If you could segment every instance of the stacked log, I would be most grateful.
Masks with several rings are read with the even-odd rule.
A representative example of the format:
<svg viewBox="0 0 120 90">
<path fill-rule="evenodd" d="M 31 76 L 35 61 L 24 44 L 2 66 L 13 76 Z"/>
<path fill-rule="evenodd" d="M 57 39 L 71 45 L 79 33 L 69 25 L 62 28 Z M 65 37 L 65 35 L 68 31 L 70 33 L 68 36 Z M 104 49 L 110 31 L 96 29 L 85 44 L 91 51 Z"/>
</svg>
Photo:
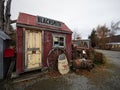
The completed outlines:
<svg viewBox="0 0 120 90">
<path fill-rule="evenodd" d="M 79 59 L 77 59 L 73 61 L 73 67 L 72 65 L 73 70 L 82 69 L 87 69 L 89 72 L 93 67 L 94 69 L 94 65 L 92 61 L 92 60 Z"/>
</svg>

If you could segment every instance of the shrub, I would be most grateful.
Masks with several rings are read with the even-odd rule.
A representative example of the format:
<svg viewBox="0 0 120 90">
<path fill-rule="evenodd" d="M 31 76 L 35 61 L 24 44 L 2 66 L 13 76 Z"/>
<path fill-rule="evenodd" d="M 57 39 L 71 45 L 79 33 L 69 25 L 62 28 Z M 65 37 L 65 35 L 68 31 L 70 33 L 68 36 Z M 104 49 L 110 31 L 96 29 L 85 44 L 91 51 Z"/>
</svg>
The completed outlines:
<svg viewBox="0 0 120 90">
<path fill-rule="evenodd" d="M 94 60 L 92 61 L 96 64 L 104 64 L 106 62 L 106 58 L 105 57 L 102 53 L 98 52 L 94 51 L 96 50 L 91 50 L 90 53 L 89 59 Z"/>
</svg>

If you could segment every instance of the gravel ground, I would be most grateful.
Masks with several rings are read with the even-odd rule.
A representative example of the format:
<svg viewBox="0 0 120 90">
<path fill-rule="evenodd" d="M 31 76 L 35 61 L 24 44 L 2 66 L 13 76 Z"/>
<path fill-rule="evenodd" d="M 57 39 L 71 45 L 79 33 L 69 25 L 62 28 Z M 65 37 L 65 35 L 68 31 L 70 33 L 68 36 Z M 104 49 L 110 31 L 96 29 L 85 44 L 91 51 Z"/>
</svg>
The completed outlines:
<svg viewBox="0 0 120 90">
<path fill-rule="evenodd" d="M 90 72 L 89 72 L 85 70 L 81 70 L 78 72 L 77 73 L 71 72 L 69 74 L 63 75 L 53 75 L 54 77 L 50 76 L 52 75 L 47 74 L 42 77 L 35 78 L 35 79 L 22 82 L 17 83 L 15 84 L 11 84 L 11 82 L 8 86 L 6 83 L 3 83 L 0 89 L 1 90 L 3 89 L 2 86 L 9 87 L 13 90 L 120 90 L 120 52 L 113 51 L 97 50 L 95 51 L 101 52 L 108 58 L 107 63 L 103 65 L 98 65 Z"/>
</svg>

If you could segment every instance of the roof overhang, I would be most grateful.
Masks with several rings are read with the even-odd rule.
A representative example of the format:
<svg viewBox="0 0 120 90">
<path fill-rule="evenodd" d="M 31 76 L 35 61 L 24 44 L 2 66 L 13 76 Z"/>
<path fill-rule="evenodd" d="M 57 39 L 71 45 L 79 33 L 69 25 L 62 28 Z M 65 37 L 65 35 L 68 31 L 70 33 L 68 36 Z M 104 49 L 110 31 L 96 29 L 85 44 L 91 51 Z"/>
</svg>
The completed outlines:
<svg viewBox="0 0 120 90">
<path fill-rule="evenodd" d="M 55 32 L 58 32 L 61 33 L 59 32 L 64 33 L 72 34 L 72 32 L 69 32 L 61 30 L 57 30 L 53 28 L 53 29 L 44 28 L 35 26 L 24 24 L 17 23 L 17 25 L 16 23 L 17 27 L 29 28 L 33 29 L 42 30 Z"/>
</svg>

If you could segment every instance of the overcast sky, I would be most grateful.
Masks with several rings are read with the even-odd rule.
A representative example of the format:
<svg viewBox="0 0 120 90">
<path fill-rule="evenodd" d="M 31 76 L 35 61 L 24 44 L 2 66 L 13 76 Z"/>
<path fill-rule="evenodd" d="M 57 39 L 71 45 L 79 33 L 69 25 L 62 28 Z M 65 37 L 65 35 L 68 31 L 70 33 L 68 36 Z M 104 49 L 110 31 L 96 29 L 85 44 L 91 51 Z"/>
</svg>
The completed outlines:
<svg viewBox="0 0 120 90">
<path fill-rule="evenodd" d="M 16 19 L 18 17 L 19 13 L 20 12 L 29 13 L 27 14 L 37 15 L 53 19 L 64 22 L 72 31 L 77 30 L 81 35 L 83 39 L 87 38 L 90 34 L 93 28 L 95 28 L 99 25 L 103 25 L 106 24 L 106 26 L 110 27 L 111 22 L 115 22 L 120 21 L 120 0 L 12 0 L 12 5 L 11 9 L 12 19 Z"/>
</svg>

